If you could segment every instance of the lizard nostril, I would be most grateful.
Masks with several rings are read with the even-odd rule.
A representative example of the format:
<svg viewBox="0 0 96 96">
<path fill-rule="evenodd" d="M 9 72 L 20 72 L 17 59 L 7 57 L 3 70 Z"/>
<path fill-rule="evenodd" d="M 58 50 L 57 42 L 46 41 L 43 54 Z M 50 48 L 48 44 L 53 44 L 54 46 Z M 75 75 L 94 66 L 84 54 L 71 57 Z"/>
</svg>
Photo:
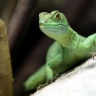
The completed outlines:
<svg viewBox="0 0 96 96">
<path fill-rule="evenodd" d="M 44 23 L 39 23 L 40 26 L 44 25 L 42 24 Z"/>
</svg>

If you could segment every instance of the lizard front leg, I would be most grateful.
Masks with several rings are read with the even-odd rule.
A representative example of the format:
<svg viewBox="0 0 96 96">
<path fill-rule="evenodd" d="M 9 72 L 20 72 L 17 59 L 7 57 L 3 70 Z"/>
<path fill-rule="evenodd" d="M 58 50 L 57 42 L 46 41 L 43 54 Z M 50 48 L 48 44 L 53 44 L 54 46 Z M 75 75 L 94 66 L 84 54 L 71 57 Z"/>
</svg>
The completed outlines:
<svg viewBox="0 0 96 96">
<path fill-rule="evenodd" d="M 59 54 L 56 56 L 52 59 L 48 60 L 46 64 L 45 65 L 46 78 L 47 80 L 45 84 L 42 84 L 37 87 L 37 91 L 38 90 L 44 87 L 54 81 L 56 78 L 59 73 L 56 73 L 58 71 L 55 70 L 55 74 L 54 72 L 54 70 L 51 68 L 54 68 L 54 65 L 56 69 L 56 67 L 56 65 L 58 69 L 58 65 L 60 65 L 62 61 L 62 54 Z M 55 77 L 54 75 L 55 75 L 57 76 Z"/>
<path fill-rule="evenodd" d="M 50 80 L 54 79 L 54 75 L 55 75 L 59 74 L 56 69 L 58 69 L 58 65 L 59 67 L 62 63 L 63 59 L 62 54 L 59 54 L 57 55 L 46 63 L 46 69 L 45 69 L 47 81 Z M 54 69 L 56 70 L 53 70 Z"/>
<path fill-rule="evenodd" d="M 91 56 L 94 58 L 95 55 L 96 57 L 96 33 L 94 34 L 93 34 L 86 38 L 84 42 L 83 43 L 84 48 L 86 48 L 90 50 L 91 51 L 89 51 Z"/>
<path fill-rule="evenodd" d="M 93 34 L 86 38 L 84 42 L 83 41 L 83 45 L 87 48 L 89 48 L 93 46 L 96 46 L 96 33 L 94 34 Z"/>
</svg>

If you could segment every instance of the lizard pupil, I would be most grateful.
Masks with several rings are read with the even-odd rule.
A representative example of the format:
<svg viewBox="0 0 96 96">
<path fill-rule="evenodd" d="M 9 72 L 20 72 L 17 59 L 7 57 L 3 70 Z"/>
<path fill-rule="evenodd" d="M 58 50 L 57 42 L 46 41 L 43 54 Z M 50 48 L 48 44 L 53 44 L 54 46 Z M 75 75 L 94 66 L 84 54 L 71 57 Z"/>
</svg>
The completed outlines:
<svg viewBox="0 0 96 96">
<path fill-rule="evenodd" d="M 60 15 L 58 14 L 57 13 L 56 17 L 59 21 L 60 19 Z"/>
</svg>

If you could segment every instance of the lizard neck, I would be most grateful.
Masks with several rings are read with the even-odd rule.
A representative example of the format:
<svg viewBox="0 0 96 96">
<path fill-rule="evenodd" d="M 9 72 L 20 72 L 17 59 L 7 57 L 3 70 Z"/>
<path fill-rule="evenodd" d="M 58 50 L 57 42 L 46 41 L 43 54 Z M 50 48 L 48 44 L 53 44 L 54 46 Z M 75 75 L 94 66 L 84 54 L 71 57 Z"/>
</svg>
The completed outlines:
<svg viewBox="0 0 96 96">
<path fill-rule="evenodd" d="M 76 48 L 78 46 L 79 36 L 69 25 L 67 32 L 66 30 L 66 33 L 59 37 L 59 39 L 57 41 L 64 47 L 70 47 L 68 48 L 72 47 L 70 48 Z"/>
</svg>

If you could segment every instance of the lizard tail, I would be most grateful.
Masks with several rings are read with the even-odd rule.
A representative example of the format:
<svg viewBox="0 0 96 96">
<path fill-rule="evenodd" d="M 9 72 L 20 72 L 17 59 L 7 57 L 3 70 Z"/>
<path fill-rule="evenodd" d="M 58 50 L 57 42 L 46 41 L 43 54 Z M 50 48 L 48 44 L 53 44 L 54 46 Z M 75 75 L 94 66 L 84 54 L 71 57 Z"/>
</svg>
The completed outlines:
<svg viewBox="0 0 96 96">
<path fill-rule="evenodd" d="M 29 91 L 34 90 L 38 87 L 38 85 L 45 83 L 46 81 L 45 67 L 44 65 L 43 67 L 41 67 L 38 71 L 28 78 L 28 79 L 24 84 L 25 91 Z"/>
</svg>

